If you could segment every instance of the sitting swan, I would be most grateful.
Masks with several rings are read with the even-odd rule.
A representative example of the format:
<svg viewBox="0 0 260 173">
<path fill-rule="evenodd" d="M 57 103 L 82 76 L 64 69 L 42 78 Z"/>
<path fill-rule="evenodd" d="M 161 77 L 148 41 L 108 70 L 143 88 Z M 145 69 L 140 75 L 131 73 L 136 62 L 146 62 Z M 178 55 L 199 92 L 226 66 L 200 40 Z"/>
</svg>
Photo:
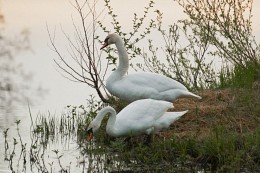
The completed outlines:
<svg viewBox="0 0 260 173">
<path fill-rule="evenodd" d="M 178 98 L 183 97 L 195 97 L 201 99 L 201 97 L 190 92 L 187 89 L 184 85 L 174 80 L 163 75 L 154 73 L 146 72 L 141 72 L 125 76 L 128 70 L 129 66 L 129 62 L 127 52 L 122 39 L 118 34 L 112 33 L 107 36 L 104 42 L 104 45 L 100 48 L 102 49 L 111 44 L 115 44 L 117 48 L 119 56 L 119 65 L 117 69 L 111 74 L 107 80 L 106 85 L 107 90 L 113 95 L 121 99 L 131 102 L 137 100 L 149 98 L 158 100 L 162 100 L 172 102 Z"/>
<path fill-rule="evenodd" d="M 170 125 L 172 123 L 186 113 L 188 111 L 176 112 L 166 112 L 169 108 L 173 108 L 172 103 L 164 101 L 149 99 L 142 99 L 144 100 L 139 100 L 131 103 L 120 112 L 116 116 L 116 111 L 112 107 L 108 106 L 100 110 L 94 120 L 89 124 L 87 133 L 88 135 L 87 140 L 90 141 L 92 137 L 96 132 L 99 128 L 104 117 L 107 113 L 110 116 L 107 123 L 106 130 L 107 134 L 114 137 L 127 136 L 133 136 L 141 134 L 149 134 L 157 132 L 164 128 L 168 128 Z"/>
</svg>

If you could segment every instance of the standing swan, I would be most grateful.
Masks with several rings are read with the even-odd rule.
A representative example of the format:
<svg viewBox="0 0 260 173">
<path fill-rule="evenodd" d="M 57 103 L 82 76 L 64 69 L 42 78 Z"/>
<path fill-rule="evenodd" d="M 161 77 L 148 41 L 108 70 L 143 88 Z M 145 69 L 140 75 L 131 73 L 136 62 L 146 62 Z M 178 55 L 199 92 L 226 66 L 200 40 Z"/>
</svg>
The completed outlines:
<svg viewBox="0 0 260 173">
<path fill-rule="evenodd" d="M 129 102 L 132 102 L 136 100 L 144 99 L 149 98 L 159 100 L 163 100 L 171 102 L 175 100 L 180 97 L 195 97 L 201 99 L 201 97 L 190 92 L 187 89 L 184 85 L 172 79 L 160 74 L 145 72 L 141 72 L 125 76 L 128 70 L 129 66 L 129 62 L 127 52 L 122 39 L 118 34 L 112 33 L 107 36 L 104 42 L 104 45 L 100 48 L 102 49 L 111 44 L 115 44 L 117 48 L 119 56 L 119 65 L 117 69 L 111 74 L 107 80 L 106 85 L 107 90 L 113 95 L 118 97 Z"/>
<path fill-rule="evenodd" d="M 108 106 L 100 110 L 94 120 L 89 124 L 87 133 L 88 133 L 87 141 L 90 141 L 92 137 L 96 132 L 99 128 L 104 117 L 107 113 L 110 116 L 107 123 L 106 130 L 107 134 L 114 137 L 127 136 L 133 136 L 146 133 L 147 134 L 157 132 L 164 128 L 168 128 L 170 125 L 172 123 L 186 113 L 188 111 L 176 112 L 166 112 L 169 108 L 173 108 L 172 103 L 164 101 L 149 99 L 142 99 L 144 100 L 139 100 L 131 103 L 120 112 L 116 116 L 116 111 L 112 107 Z"/>
</svg>

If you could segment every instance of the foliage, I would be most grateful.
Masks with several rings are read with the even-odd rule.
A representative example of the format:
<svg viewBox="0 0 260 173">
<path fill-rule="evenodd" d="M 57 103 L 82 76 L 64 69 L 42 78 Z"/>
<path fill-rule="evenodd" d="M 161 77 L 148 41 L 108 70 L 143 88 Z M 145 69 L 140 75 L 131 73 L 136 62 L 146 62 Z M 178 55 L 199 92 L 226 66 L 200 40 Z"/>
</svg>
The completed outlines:
<svg viewBox="0 0 260 173">
<path fill-rule="evenodd" d="M 260 80 L 260 65 L 259 63 L 255 64 L 252 63 L 254 62 L 247 62 L 244 68 L 240 65 L 236 65 L 232 68 L 233 67 L 227 68 L 229 67 L 224 68 L 224 66 L 221 70 L 220 75 L 220 80 L 218 85 L 217 83 L 217 87 L 220 88 L 225 88 L 229 87 L 234 88 L 243 88 L 252 89 L 254 84 L 255 83 Z"/>
<path fill-rule="evenodd" d="M 225 62 L 229 62 L 235 67 L 226 71 L 226 76 L 230 72 L 235 75 L 239 73 L 237 77 L 234 77 L 235 82 L 240 77 L 240 73 L 243 69 L 247 71 L 251 68 L 258 68 L 259 66 L 260 49 L 259 44 L 252 33 L 252 10 L 253 0 L 222 1 L 213 0 L 215 1 L 206 0 L 194 1 L 190 1 L 176 0 L 183 8 L 185 13 L 187 14 L 189 18 L 180 22 L 188 26 L 193 30 L 193 34 L 199 38 L 201 42 L 206 42 L 212 46 L 213 46 L 213 50 L 210 51 L 210 54 L 215 57 L 221 57 Z M 208 31 L 202 34 L 201 33 L 203 30 Z M 259 75 L 259 72 L 258 72 L 252 75 Z M 223 76 L 223 70 L 222 73 L 221 79 Z M 234 70 L 234 72 L 230 71 Z"/>
<path fill-rule="evenodd" d="M 181 21 L 191 27 L 194 31 L 193 33 L 199 37 L 203 42 L 207 36 L 210 44 L 214 46 L 217 50 L 213 53 L 226 60 L 231 62 L 233 64 L 241 65 L 242 67 L 246 67 L 248 61 L 257 64 L 257 60 L 259 59 L 259 46 L 252 34 L 252 7 L 253 1 L 249 0 L 225 1 L 216 1 L 218 0 L 211 1 L 207 0 L 193 1 L 187 1 L 177 0 L 178 3 L 183 7 L 184 11 L 189 17 L 189 19 Z M 200 33 L 201 30 L 206 30 L 209 31 L 205 34 Z"/>
<path fill-rule="evenodd" d="M 191 35 L 188 26 L 177 24 L 169 25 L 168 29 L 164 29 L 161 25 L 162 15 L 159 11 L 156 12 L 160 14 L 161 18 L 158 22 L 157 28 L 160 34 L 163 38 L 165 46 L 160 49 L 157 47 L 153 47 L 153 40 L 148 40 L 149 44 L 149 53 L 144 53 L 142 56 L 144 60 L 144 67 L 141 63 L 137 64 L 138 67 L 144 70 L 147 69 L 156 73 L 161 73 L 182 83 L 191 89 L 197 89 L 208 88 L 215 79 L 215 72 L 212 67 L 213 60 L 207 61 L 206 56 L 208 49 L 209 45 L 207 42 L 201 43 L 198 37 L 194 35 Z M 163 54 L 165 56 L 160 57 L 159 53 Z M 185 41 L 188 43 L 184 46 Z M 152 56 L 148 57 L 151 52 Z M 181 42 L 184 42 L 182 45 Z"/>
<path fill-rule="evenodd" d="M 138 43 L 145 39 L 151 32 L 151 31 L 155 26 L 155 20 L 151 19 L 148 14 L 152 12 L 151 11 L 155 2 L 151 0 L 150 0 L 148 4 L 144 9 L 144 14 L 140 16 L 137 15 L 139 14 L 134 13 L 134 16 L 132 21 L 133 23 L 132 27 L 130 32 L 125 32 L 121 29 L 123 28 L 118 20 L 118 16 L 114 11 L 110 4 L 110 0 L 104 0 L 105 2 L 105 6 L 108 10 L 108 14 L 111 18 L 112 22 L 112 27 L 114 31 L 120 35 L 123 39 L 127 50 L 129 55 L 130 60 L 141 54 L 141 52 L 142 48 L 138 47 L 137 44 Z M 116 62 L 116 58 L 111 55 L 112 52 L 116 52 L 117 51 L 113 48 L 109 48 L 107 52 L 108 52 L 108 58 L 111 62 L 113 64 L 117 63 Z M 103 21 L 98 21 L 98 23 L 101 29 L 106 33 L 110 33 L 111 29 L 106 26 L 101 22 Z"/>
</svg>

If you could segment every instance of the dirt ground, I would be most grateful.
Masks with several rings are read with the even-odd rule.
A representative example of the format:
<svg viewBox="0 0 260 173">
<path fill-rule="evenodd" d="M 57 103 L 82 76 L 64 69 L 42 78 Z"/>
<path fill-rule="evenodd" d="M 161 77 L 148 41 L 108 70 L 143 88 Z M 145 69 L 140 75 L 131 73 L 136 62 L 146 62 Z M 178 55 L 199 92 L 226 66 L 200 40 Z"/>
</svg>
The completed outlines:
<svg viewBox="0 0 260 173">
<path fill-rule="evenodd" d="M 242 90 L 233 90 L 227 89 L 223 90 L 206 90 L 195 94 L 199 94 L 202 98 L 201 100 L 190 98 L 182 98 L 174 102 L 175 107 L 172 111 L 176 111 L 189 110 L 189 112 L 183 116 L 177 121 L 167 130 L 161 133 L 164 137 L 172 136 L 173 132 L 178 138 L 181 138 L 191 136 L 195 137 L 199 140 L 209 135 L 214 127 L 220 126 L 224 126 L 225 128 L 239 133 L 243 133 L 253 131 L 260 126 L 260 89 L 256 89 L 250 92 Z"/>
</svg>

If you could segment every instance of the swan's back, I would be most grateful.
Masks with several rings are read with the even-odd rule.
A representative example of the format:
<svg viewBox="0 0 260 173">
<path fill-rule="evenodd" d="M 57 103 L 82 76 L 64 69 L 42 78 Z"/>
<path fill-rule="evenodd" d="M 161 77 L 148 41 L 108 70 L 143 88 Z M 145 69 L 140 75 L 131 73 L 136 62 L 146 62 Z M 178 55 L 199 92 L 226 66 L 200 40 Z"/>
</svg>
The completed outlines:
<svg viewBox="0 0 260 173">
<path fill-rule="evenodd" d="M 163 75 L 154 73 L 146 72 L 138 72 L 140 73 L 130 74 L 128 75 L 121 80 L 124 81 L 124 82 L 134 84 L 143 87 L 151 87 L 155 89 L 159 92 L 162 92 L 171 89 L 176 89 L 187 90 L 187 88 L 182 84 L 177 81 Z"/>
<path fill-rule="evenodd" d="M 166 91 L 170 89 L 178 89 L 185 90 L 186 92 L 187 88 L 185 86 L 177 81 L 174 80 L 163 75 L 154 73 L 146 72 L 138 72 L 140 73 L 130 74 L 117 81 L 110 82 L 109 78 L 107 81 L 106 87 L 107 85 L 108 90 L 113 90 L 113 88 L 117 88 L 118 89 L 119 87 L 126 90 L 130 87 L 132 87 L 131 89 L 135 89 L 133 87 L 136 87 L 136 91 L 138 89 L 144 90 L 147 88 L 152 88 L 156 90 L 157 92 L 161 92 Z"/>
</svg>

